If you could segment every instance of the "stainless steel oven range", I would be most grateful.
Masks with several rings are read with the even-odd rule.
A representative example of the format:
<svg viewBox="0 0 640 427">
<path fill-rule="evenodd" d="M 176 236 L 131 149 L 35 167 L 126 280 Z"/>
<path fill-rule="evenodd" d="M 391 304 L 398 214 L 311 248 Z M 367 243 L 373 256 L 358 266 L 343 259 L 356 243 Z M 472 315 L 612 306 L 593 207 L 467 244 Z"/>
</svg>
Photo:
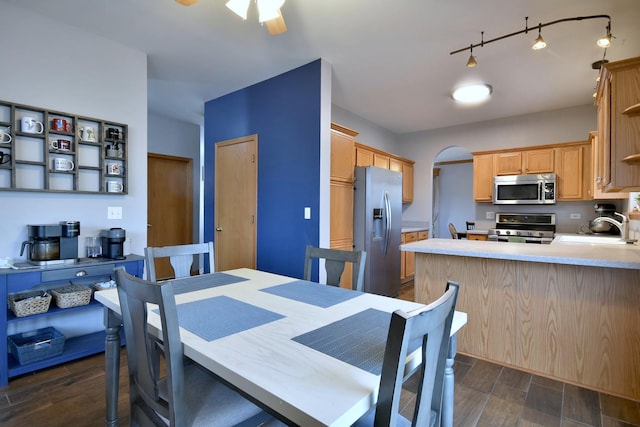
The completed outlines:
<svg viewBox="0 0 640 427">
<path fill-rule="evenodd" d="M 551 243 L 555 233 L 556 225 L 554 213 L 534 213 L 530 214 L 522 213 L 496 213 L 496 221 L 495 228 L 489 230 L 488 237 L 489 241 L 528 243 L 545 244 Z"/>
</svg>

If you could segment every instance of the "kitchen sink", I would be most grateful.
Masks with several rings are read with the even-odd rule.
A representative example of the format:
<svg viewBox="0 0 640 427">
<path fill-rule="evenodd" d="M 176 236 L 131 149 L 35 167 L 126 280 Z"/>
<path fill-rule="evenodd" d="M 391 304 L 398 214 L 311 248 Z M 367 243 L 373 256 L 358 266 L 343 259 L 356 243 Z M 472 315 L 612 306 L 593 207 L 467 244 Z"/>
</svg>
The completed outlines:
<svg viewBox="0 0 640 427">
<path fill-rule="evenodd" d="M 605 236 L 583 235 L 575 234 L 577 235 L 566 234 L 562 234 L 554 237 L 553 243 L 570 243 L 593 244 L 627 244 L 623 241 L 619 237 Z"/>
</svg>

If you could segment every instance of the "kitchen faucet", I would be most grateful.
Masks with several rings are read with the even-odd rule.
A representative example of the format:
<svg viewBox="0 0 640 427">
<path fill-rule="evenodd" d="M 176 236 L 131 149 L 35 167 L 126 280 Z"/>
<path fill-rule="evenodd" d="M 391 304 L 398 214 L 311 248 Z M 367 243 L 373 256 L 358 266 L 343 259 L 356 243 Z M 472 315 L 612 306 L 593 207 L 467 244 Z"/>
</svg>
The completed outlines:
<svg viewBox="0 0 640 427">
<path fill-rule="evenodd" d="M 626 215 L 616 212 L 613 214 L 620 216 L 623 220 L 620 222 L 615 220 L 609 217 L 599 217 L 592 220 L 596 223 L 602 221 L 607 222 L 615 226 L 620 230 L 621 240 L 627 243 L 632 243 L 636 241 L 629 239 L 629 219 Z"/>
</svg>

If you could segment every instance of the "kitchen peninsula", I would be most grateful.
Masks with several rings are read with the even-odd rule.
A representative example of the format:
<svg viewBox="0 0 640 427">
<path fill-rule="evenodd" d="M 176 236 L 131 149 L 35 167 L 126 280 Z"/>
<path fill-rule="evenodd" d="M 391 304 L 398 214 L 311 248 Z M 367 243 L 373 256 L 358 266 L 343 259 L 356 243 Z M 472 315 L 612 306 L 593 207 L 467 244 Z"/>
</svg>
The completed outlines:
<svg viewBox="0 0 640 427">
<path fill-rule="evenodd" d="M 468 313 L 468 324 L 458 335 L 458 352 L 588 388 L 640 401 L 640 246 L 620 244 L 553 243 L 544 245 L 441 239 L 430 239 L 400 246 L 402 250 L 415 253 L 415 297 L 417 302 L 428 303 L 440 295 L 447 280 L 459 282 L 461 286 L 457 304 L 458 309 Z"/>
</svg>

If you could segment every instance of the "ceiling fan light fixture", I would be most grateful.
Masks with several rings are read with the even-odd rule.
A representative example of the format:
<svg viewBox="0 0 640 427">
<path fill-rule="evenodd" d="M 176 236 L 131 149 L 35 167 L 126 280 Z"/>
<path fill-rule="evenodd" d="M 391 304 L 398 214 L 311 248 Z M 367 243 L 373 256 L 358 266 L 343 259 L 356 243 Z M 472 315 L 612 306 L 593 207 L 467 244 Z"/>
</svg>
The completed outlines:
<svg viewBox="0 0 640 427">
<path fill-rule="evenodd" d="M 247 20 L 248 11 L 250 0 L 230 0 L 226 3 L 226 7 L 242 18 L 243 20 Z"/>
<path fill-rule="evenodd" d="M 453 99 L 460 103 L 469 104 L 474 104 L 482 102 L 488 99 L 492 93 L 492 86 L 488 84 L 476 84 L 464 86 L 458 88 L 453 91 L 452 95 Z"/>
<path fill-rule="evenodd" d="M 263 22 L 272 20 L 280 17 L 280 13 L 279 9 L 281 8 L 285 1 L 286 0 L 257 0 L 257 5 L 259 16 L 259 22 Z"/>
</svg>

